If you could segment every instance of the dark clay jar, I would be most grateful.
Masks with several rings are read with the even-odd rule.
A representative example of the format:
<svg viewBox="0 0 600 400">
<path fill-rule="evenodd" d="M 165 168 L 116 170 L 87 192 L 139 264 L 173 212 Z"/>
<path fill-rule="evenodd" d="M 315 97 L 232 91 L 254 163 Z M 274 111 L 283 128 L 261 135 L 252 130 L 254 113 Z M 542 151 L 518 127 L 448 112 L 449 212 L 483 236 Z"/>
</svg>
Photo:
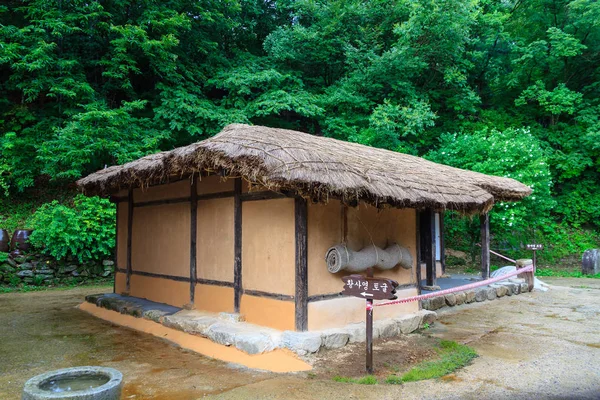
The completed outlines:
<svg viewBox="0 0 600 400">
<path fill-rule="evenodd" d="M 0 252 L 8 252 L 10 248 L 10 240 L 8 231 L 4 229 L 0 229 Z"/>
<path fill-rule="evenodd" d="M 32 231 L 33 230 L 25 230 L 16 230 L 13 234 L 11 242 L 11 248 L 15 254 L 19 254 L 23 252 L 27 252 L 30 248 L 30 244 L 27 242 Z"/>
</svg>

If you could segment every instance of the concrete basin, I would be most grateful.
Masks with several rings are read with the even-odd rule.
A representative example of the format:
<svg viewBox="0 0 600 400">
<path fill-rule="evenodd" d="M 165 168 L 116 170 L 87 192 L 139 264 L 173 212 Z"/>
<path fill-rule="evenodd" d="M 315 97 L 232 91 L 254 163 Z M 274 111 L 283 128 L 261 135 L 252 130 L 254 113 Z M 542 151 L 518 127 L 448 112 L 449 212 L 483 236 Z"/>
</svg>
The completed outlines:
<svg viewBox="0 0 600 400">
<path fill-rule="evenodd" d="M 122 380 L 123 376 L 118 370 L 111 368 L 86 366 L 84 367 L 78 367 L 62 369 L 42 374 L 29 379 L 26 383 L 23 390 L 22 400 L 56 400 L 60 399 L 79 400 L 119 400 L 121 396 Z"/>
</svg>

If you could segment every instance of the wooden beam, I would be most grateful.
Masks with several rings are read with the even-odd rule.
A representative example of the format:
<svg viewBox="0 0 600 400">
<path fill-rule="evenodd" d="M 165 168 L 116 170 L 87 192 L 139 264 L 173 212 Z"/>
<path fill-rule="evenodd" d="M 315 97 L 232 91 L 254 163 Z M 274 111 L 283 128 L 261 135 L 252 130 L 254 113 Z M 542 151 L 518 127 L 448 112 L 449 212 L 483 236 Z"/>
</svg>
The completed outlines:
<svg viewBox="0 0 600 400">
<path fill-rule="evenodd" d="M 141 202 L 134 203 L 134 207 L 143 207 L 160 205 L 173 204 L 188 202 L 192 199 L 189 197 L 179 197 L 181 198 L 176 198 L 164 199 L 156 200 Z"/>
<path fill-rule="evenodd" d="M 486 279 L 489 277 L 490 261 L 490 244 L 489 221 L 489 213 L 484 214 L 480 215 L 480 222 L 481 244 L 481 271 L 482 279 Z"/>
<path fill-rule="evenodd" d="M 257 290 L 252 290 L 244 289 L 243 294 L 257 297 L 261 297 L 273 299 L 283 301 L 294 301 L 294 296 L 274 293 L 261 291 Z"/>
<path fill-rule="evenodd" d="M 261 200 L 278 199 L 288 197 L 283 194 L 275 192 L 269 191 L 262 191 L 258 192 L 252 192 L 244 193 L 240 195 L 242 201 L 254 201 Z"/>
<path fill-rule="evenodd" d="M 128 233 L 127 240 L 127 262 L 126 269 L 127 267 L 126 280 L 126 292 L 129 293 L 130 291 L 130 278 L 132 270 L 132 241 L 133 219 L 134 210 L 133 203 L 133 189 L 129 189 L 128 211 L 128 225 L 127 229 Z"/>
<path fill-rule="evenodd" d="M 190 198 L 190 302 L 193 306 L 195 298 L 195 291 L 197 279 L 197 216 L 198 206 L 197 183 L 196 176 L 192 175 L 192 180 Z"/>
<path fill-rule="evenodd" d="M 236 178 L 234 182 L 234 311 L 239 314 L 242 291 L 242 206 L 241 195 L 242 183 L 241 178 Z"/>
<path fill-rule="evenodd" d="M 202 278 L 197 278 L 197 283 L 207 285 L 229 287 L 233 288 L 235 283 L 231 282 L 223 281 L 206 279 Z"/>
<path fill-rule="evenodd" d="M 308 281 L 307 248 L 307 203 L 305 199 L 297 196 L 295 199 L 295 297 L 295 327 L 297 331 L 306 331 L 308 327 Z"/>
<path fill-rule="evenodd" d="M 218 192 L 199 195 L 197 195 L 197 199 L 200 200 L 206 200 L 217 199 L 234 197 L 235 195 L 235 191 L 226 191 L 224 192 Z"/>
</svg>

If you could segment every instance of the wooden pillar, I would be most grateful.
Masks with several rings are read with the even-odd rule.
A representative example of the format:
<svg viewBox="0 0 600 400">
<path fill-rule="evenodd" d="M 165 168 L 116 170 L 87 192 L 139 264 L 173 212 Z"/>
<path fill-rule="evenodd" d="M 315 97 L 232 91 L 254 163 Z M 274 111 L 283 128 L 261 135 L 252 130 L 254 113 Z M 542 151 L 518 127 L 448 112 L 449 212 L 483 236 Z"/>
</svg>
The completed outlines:
<svg viewBox="0 0 600 400">
<path fill-rule="evenodd" d="M 489 214 L 485 213 L 480 215 L 480 221 L 481 243 L 481 271 L 482 279 L 486 279 L 489 277 L 490 261 L 490 244 L 489 221 Z"/>
<path fill-rule="evenodd" d="M 436 283 L 436 249 L 435 226 L 435 214 L 433 210 L 428 209 L 421 214 L 422 244 L 424 251 L 424 261 L 426 265 L 426 286 L 434 286 Z"/>
<path fill-rule="evenodd" d="M 242 185 L 241 178 L 236 178 L 234 182 L 234 311 L 239 314 L 242 292 L 242 210 L 241 193 Z"/>
<path fill-rule="evenodd" d="M 128 295 L 130 291 L 130 279 L 132 271 L 132 241 L 133 219 L 134 210 L 133 203 L 133 189 L 129 189 L 128 194 L 128 225 L 127 229 L 128 233 L 127 240 L 127 254 L 126 277 L 126 291 Z"/>
<path fill-rule="evenodd" d="M 442 270 L 442 274 L 445 274 L 446 270 L 445 259 L 445 246 L 444 225 L 444 212 L 440 212 L 439 214 L 440 222 L 439 226 L 440 232 L 439 231 L 440 243 L 440 259 Z"/>
<path fill-rule="evenodd" d="M 119 268 L 118 263 L 118 246 L 119 238 L 118 234 L 119 228 L 118 223 L 119 225 L 119 200 L 113 202 L 116 208 L 115 234 L 115 243 L 114 254 L 113 261 L 114 259 L 113 274 L 113 293 L 116 293 L 116 275 Z"/>
<path fill-rule="evenodd" d="M 307 259 L 307 203 L 305 199 L 297 196 L 295 199 L 295 298 L 295 327 L 297 331 L 306 331 L 308 327 L 308 292 Z"/>
<path fill-rule="evenodd" d="M 420 226 L 421 212 L 415 209 L 416 219 L 416 273 L 417 289 L 419 296 L 421 293 L 421 246 L 421 228 Z"/>
<path fill-rule="evenodd" d="M 192 175 L 191 191 L 190 196 L 190 304 L 193 306 L 195 298 L 195 291 L 197 280 L 197 215 L 198 205 L 197 182 L 196 176 Z"/>
</svg>

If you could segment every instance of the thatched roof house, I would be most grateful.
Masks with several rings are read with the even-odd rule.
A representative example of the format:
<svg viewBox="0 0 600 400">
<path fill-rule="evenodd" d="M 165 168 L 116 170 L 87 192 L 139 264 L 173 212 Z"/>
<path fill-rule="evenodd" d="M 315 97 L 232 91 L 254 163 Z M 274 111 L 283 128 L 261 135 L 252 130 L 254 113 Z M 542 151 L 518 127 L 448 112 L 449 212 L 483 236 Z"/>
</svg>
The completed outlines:
<svg viewBox="0 0 600 400">
<path fill-rule="evenodd" d="M 456 210 L 466 214 L 481 214 L 483 255 L 489 250 L 488 211 L 496 201 L 518 200 L 531 193 L 530 188 L 514 180 L 472 172 L 434 163 L 417 157 L 288 130 L 233 124 L 212 138 L 184 147 L 144 157 L 136 161 L 102 170 L 81 179 L 77 184 L 85 194 L 109 196 L 117 203 L 117 238 L 115 292 L 179 306 L 186 305 L 213 312 L 235 312 L 243 314 L 247 321 L 280 329 L 323 329 L 361 321 L 364 316 L 364 300 L 341 296 L 343 269 L 341 258 L 362 251 L 388 252 L 387 266 L 376 273 L 399 282 L 398 297 L 414 295 L 420 291 L 423 267 L 430 285 L 443 269 L 443 210 Z M 384 318 L 419 309 L 418 304 L 411 303 L 402 306 L 386 307 L 375 317 Z M 484 277 L 489 264 L 484 256 Z"/>
<path fill-rule="evenodd" d="M 332 197 L 351 204 L 361 201 L 376 206 L 386 204 L 400 208 L 425 208 L 457 210 L 468 213 L 488 211 L 496 200 L 518 200 L 530 194 L 531 188 L 513 179 L 487 175 L 442 165 L 414 156 L 284 129 L 232 124 L 212 138 L 180 148 L 147 156 L 129 163 L 104 169 L 79 180 L 78 185 L 87 194 L 109 194 L 123 188 L 154 185 L 205 171 L 226 171 L 229 176 L 239 176 L 250 182 L 274 191 L 292 192 L 316 201 L 326 201 Z"/>
</svg>

